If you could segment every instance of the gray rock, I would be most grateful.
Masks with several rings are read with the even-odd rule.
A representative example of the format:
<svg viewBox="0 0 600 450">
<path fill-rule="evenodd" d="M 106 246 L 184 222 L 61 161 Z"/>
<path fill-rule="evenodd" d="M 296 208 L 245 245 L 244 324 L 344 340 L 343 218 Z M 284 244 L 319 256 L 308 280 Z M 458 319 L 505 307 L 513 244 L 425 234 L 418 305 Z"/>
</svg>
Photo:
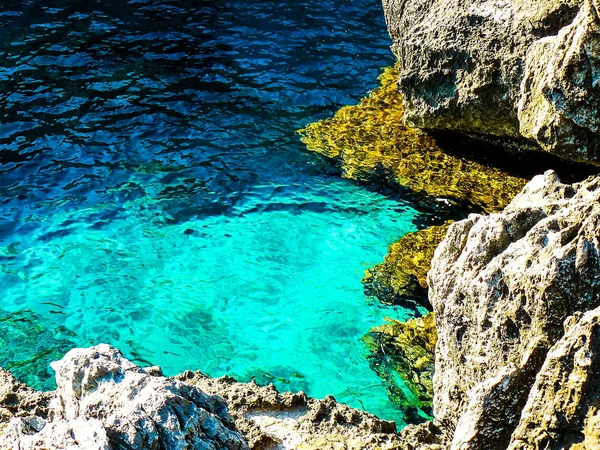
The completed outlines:
<svg viewBox="0 0 600 450">
<path fill-rule="evenodd" d="M 504 142 L 515 142 L 522 147 L 537 147 L 559 156 L 575 160 L 600 162 L 600 140 L 598 134 L 600 123 L 600 25 L 599 0 L 383 0 L 388 28 L 393 41 L 392 48 L 400 63 L 399 87 L 404 97 L 405 118 L 409 125 L 436 130 L 453 130 Z"/>
<path fill-rule="evenodd" d="M 85 449 L 103 449 L 114 448 L 182 450 L 193 449 L 219 450 L 224 449 L 239 450 L 248 448 L 228 413 L 225 402 L 222 398 L 206 394 L 199 389 L 176 380 L 169 379 L 151 374 L 128 361 L 115 349 L 106 344 L 86 349 L 75 349 L 67 353 L 63 359 L 52 364 L 55 371 L 58 388 L 50 406 L 49 422 L 34 423 L 20 419 L 13 420 L 0 438 L 0 448 L 8 447 L 11 442 L 19 449 L 75 447 Z"/>
<path fill-rule="evenodd" d="M 600 414 L 598 402 L 600 395 L 600 307 L 582 315 L 578 314 L 568 319 L 566 326 L 567 330 L 565 336 L 553 346 L 536 378 L 535 384 L 531 390 L 517 428 L 512 437 L 509 450 L 523 450 L 533 448 L 565 448 L 596 449 L 600 448 Z"/>
<path fill-rule="evenodd" d="M 0 368 L 0 431 L 5 423 L 7 423 L 14 418 L 22 417 L 26 418 L 34 417 L 47 418 L 49 403 L 54 394 L 50 393 L 36 391 L 17 381 L 12 374 Z"/>
<path fill-rule="evenodd" d="M 451 225 L 445 239 L 436 251 L 429 274 L 430 299 L 434 307 L 438 337 L 434 383 L 434 413 L 437 423 L 448 431 L 454 449 L 507 449 L 530 395 L 531 390 L 552 346 L 563 337 L 563 324 L 568 317 L 600 306 L 600 177 L 573 186 L 562 184 L 552 171 L 541 176 L 535 177 L 502 213 L 487 216 L 475 215 Z"/>
</svg>

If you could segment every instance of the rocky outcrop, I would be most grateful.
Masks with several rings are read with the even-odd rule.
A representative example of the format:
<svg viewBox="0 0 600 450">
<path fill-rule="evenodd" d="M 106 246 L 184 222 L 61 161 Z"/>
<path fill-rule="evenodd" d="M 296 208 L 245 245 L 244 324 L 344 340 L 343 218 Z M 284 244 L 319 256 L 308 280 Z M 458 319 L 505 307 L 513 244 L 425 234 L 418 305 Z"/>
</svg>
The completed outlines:
<svg viewBox="0 0 600 450">
<path fill-rule="evenodd" d="M 188 449 L 317 450 L 376 450 L 412 450 L 416 448 L 440 450 L 440 430 L 430 423 L 398 433 L 394 422 L 381 420 L 370 414 L 338 403 L 331 396 L 321 400 L 309 398 L 303 393 L 279 393 L 272 385 L 261 387 L 254 383 L 239 383 L 231 377 L 211 378 L 197 372 L 186 372 L 174 378 L 164 378 L 159 367 L 141 368 L 128 361 L 115 349 L 105 344 L 93 348 L 72 350 L 60 361 L 52 365 L 56 371 L 58 388 L 56 392 L 40 393 L 25 387 L 6 372 L 0 372 L 0 449 L 20 450 L 45 448 L 49 450 Z"/>
<path fill-rule="evenodd" d="M 17 381 L 11 373 L 5 371 L 0 368 L 0 434 L 6 424 L 15 418 L 26 418 L 39 417 L 46 420 L 48 413 L 48 406 L 50 401 L 53 396 L 49 393 L 36 391 Z"/>
<path fill-rule="evenodd" d="M 559 441 L 581 444 L 598 438 L 596 383 L 598 367 L 598 319 L 600 300 L 600 178 L 596 177 L 575 185 L 562 184 L 552 171 L 533 179 L 502 213 L 487 216 L 475 215 L 451 225 L 445 239 L 436 251 L 429 274 L 430 298 L 434 308 L 438 333 L 434 382 L 434 412 L 436 423 L 448 437 L 447 445 L 455 449 L 560 448 Z"/>
<path fill-rule="evenodd" d="M 187 449 L 240 450 L 248 448 L 227 411 L 226 403 L 220 397 L 209 395 L 197 388 L 178 381 L 156 376 L 126 360 L 118 351 L 106 344 L 86 349 L 76 349 L 71 351 L 60 361 L 53 363 L 58 388 L 50 402 L 48 420 L 41 416 L 13 419 L 0 434 L 0 449 L 65 449 L 106 450 L 115 448 L 183 450 Z"/>
<path fill-rule="evenodd" d="M 408 125 L 431 130 L 453 130 L 525 148 L 539 148 L 564 158 L 600 164 L 600 91 L 598 74 L 600 70 L 600 2 L 596 0 L 414 0 L 383 0 L 388 28 L 393 41 L 392 48 L 399 61 L 399 88 L 404 100 L 404 117 Z"/>
<path fill-rule="evenodd" d="M 237 426 L 253 450 L 287 449 L 326 450 L 346 449 L 350 450 L 375 449 L 405 449 L 405 443 L 396 432 L 395 423 L 378 419 L 372 415 L 338 403 L 331 396 L 321 400 L 309 398 L 302 393 L 279 393 L 272 385 L 261 387 L 253 383 L 239 383 L 230 377 L 214 379 L 197 372 L 187 372 L 175 378 L 188 384 L 199 387 L 202 391 L 221 396 L 227 401 L 231 413 Z"/>
<path fill-rule="evenodd" d="M 368 359 L 371 367 L 385 382 L 389 397 L 398 405 L 405 416 L 407 423 L 417 423 L 432 419 L 434 356 L 437 333 L 435 328 L 434 317 L 432 313 L 404 322 L 388 319 L 388 323 L 374 328 L 363 338 L 370 352 Z"/>
</svg>

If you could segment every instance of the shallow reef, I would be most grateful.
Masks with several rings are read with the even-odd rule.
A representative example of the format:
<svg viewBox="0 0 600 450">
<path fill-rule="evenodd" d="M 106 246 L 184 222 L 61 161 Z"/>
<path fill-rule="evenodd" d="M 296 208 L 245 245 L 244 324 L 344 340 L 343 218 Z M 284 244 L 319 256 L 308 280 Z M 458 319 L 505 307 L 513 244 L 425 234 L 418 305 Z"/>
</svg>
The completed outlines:
<svg viewBox="0 0 600 450">
<path fill-rule="evenodd" d="M 365 294 L 370 297 L 376 297 L 382 302 L 388 304 L 405 304 L 410 301 L 415 301 L 430 310 L 431 306 L 426 296 L 427 284 L 427 275 L 435 249 L 444 238 L 451 221 L 442 225 L 430 227 L 419 231 L 407 234 L 390 246 L 388 253 L 385 257 L 383 262 L 366 271 L 365 276 L 362 281 L 364 285 Z"/>
<path fill-rule="evenodd" d="M 445 150 L 432 135 L 404 124 L 403 99 L 397 88 L 399 70 L 397 66 L 385 68 L 379 79 L 381 85 L 375 89 L 357 105 L 343 107 L 331 118 L 310 124 L 299 132 L 308 149 L 333 160 L 339 167 L 343 177 L 370 184 L 379 184 L 409 193 L 426 204 L 436 203 L 471 211 L 491 213 L 503 209 L 525 185 L 526 180 L 493 166 L 480 163 L 467 156 Z M 405 411 L 409 422 L 418 422 L 432 417 L 431 401 L 432 394 L 431 380 L 434 356 L 435 326 L 432 315 L 422 321 L 406 324 L 395 322 L 372 329 L 364 338 L 370 351 L 370 365 L 385 382 L 390 398 Z M 427 297 L 427 275 L 435 249 L 444 238 L 451 221 L 408 234 L 391 246 L 383 262 L 366 271 L 363 281 L 366 295 L 387 304 L 399 304 L 417 309 L 432 309 Z M 429 377 L 429 382 L 422 382 L 421 370 Z M 421 333 L 415 344 L 415 329 Z M 426 360 L 428 364 L 415 366 L 417 359 L 421 363 Z"/>
<path fill-rule="evenodd" d="M 401 96 L 397 89 L 398 66 L 385 68 L 380 77 L 380 86 L 374 90 L 357 105 L 343 107 L 331 118 L 310 124 L 299 132 L 307 148 L 335 161 L 339 166 L 343 177 L 365 182 L 375 182 L 407 189 L 415 194 L 448 200 L 458 206 L 464 206 L 487 212 L 499 211 L 525 186 L 525 180 L 494 167 L 484 165 L 461 156 L 452 155 L 444 151 L 433 137 L 422 131 L 403 124 L 404 109 Z"/>
<path fill-rule="evenodd" d="M 431 420 L 433 415 L 433 392 L 434 354 L 437 335 L 433 312 L 422 317 L 403 322 L 387 318 L 388 323 L 374 328 L 363 338 L 371 353 L 369 360 L 371 367 L 386 383 L 390 398 L 404 410 L 407 421 L 413 423 Z"/>
</svg>

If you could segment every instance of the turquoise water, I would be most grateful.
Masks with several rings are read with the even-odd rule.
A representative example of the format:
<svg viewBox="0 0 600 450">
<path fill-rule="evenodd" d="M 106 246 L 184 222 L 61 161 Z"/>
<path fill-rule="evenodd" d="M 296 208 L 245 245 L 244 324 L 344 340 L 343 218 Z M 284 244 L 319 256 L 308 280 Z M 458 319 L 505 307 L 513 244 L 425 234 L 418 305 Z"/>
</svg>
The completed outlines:
<svg viewBox="0 0 600 450">
<path fill-rule="evenodd" d="M 367 303 L 360 282 L 365 269 L 382 260 L 389 244 L 407 232 L 424 216 L 406 201 L 389 197 L 338 178 L 333 168 L 319 157 L 305 152 L 294 131 L 312 121 L 329 116 L 342 105 L 353 103 L 375 86 L 378 69 L 393 62 L 379 2 L 373 1 L 192 2 L 183 0 L 77 1 L 3 1 L 0 12 L 0 177 L 0 364 L 34 387 L 52 389 L 54 378 L 48 364 L 72 347 L 109 343 L 140 364 L 160 364 L 168 375 L 195 368 L 213 376 L 229 374 L 243 381 L 274 382 L 280 389 L 303 390 L 316 398 L 331 394 L 339 400 L 401 423 L 403 414 L 389 400 L 381 380 L 369 368 L 362 336 L 386 317 L 407 318 L 413 311 Z"/>
</svg>

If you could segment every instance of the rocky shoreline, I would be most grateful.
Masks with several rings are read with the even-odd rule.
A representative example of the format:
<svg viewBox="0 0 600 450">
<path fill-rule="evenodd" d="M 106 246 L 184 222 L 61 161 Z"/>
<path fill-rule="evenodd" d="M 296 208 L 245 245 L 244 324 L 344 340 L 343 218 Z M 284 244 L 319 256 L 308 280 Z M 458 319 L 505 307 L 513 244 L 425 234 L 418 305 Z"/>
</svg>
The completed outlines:
<svg viewBox="0 0 600 450">
<path fill-rule="evenodd" d="M 72 351 L 53 365 L 59 389 L 50 393 L 37 392 L 17 382 L 8 372 L 0 371 L 0 449 L 258 449 L 418 449 L 443 450 L 600 449 L 600 175 L 569 185 L 551 170 L 526 182 L 524 176 L 451 152 L 435 137 L 438 132 L 460 133 L 485 147 L 490 142 L 512 152 L 544 151 L 565 159 L 599 165 L 600 4 L 596 0 L 414 1 L 384 0 L 384 8 L 398 66 L 384 71 L 379 88 L 357 106 L 344 108 L 333 118 L 311 125 L 301 132 L 307 147 L 334 160 L 343 176 L 367 183 L 382 182 L 431 203 L 449 204 L 471 214 L 457 221 L 410 235 L 392 246 L 386 261 L 366 274 L 366 293 L 391 304 L 411 300 L 433 309 L 433 313 L 406 323 L 392 322 L 372 330 L 364 337 L 373 354 L 373 366 L 382 378 L 402 374 L 400 386 L 390 382 L 390 396 L 414 414 L 414 422 L 434 419 L 396 431 L 394 424 L 337 403 L 331 396 L 319 401 L 300 393 L 278 393 L 273 387 L 239 383 L 231 378 L 212 379 L 191 371 L 172 378 L 163 377 L 159 368 L 141 368 L 126 360 L 117 350 L 105 345 Z"/>
<path fill-rule="evenodd" d="M 57 376 L 58 391 L 43 395 L 21 385 L 4 372 L 0 390 L 1 448 L 154 448 L 196 448 L 267 449 L 271 448 L 464 449 L 595 448 L 599 438 L 600 320 L 600 176 L 572 185 L 561 183 L 554 171 L 535 177 L 501 214 L 473 215 L 451 225 L 445 238 L 435 253 L 428 279 L 437 332 L 433 404 L 435 421 L 408 427 L 396 434 L 394 424 L 336 403 L 334 399 L 312 400 L 301 394 L 279 394 L 274 388 L 242 385 L 229 378 L 215 380 L 191 372 L 172 379 L 162 377 L 158 368 L 141 369 L 108 346 L 73 350 L 53 366 Z"/>
</svg>

